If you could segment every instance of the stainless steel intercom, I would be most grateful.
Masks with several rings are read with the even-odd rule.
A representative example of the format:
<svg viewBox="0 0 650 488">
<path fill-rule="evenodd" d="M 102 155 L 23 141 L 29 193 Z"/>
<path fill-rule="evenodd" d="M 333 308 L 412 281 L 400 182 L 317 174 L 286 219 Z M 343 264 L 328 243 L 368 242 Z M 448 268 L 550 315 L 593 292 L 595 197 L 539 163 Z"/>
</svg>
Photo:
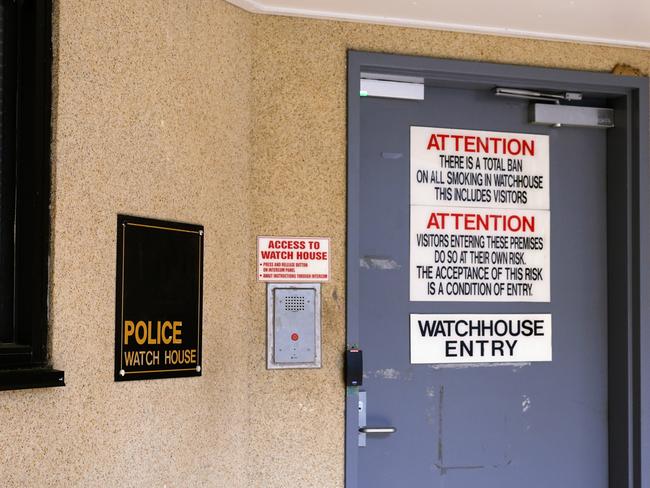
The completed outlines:
<svg viewBox="0 0 650 488">
<path fill-rule="evenodd" d="M 267 369 L 304 368 L 321 368 L 320 284 L 289 283 L 267 284 Z"/>
</svg>

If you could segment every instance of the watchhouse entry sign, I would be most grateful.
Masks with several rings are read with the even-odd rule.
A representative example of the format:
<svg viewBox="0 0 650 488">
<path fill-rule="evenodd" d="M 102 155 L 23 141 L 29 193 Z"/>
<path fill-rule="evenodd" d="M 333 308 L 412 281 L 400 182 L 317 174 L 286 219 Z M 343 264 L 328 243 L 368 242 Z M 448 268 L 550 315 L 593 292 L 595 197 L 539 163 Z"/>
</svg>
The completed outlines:
<svg viewBox="0 0 650 488">
<path fill-rule="evenodd" d="M 481 315 L 469 314 L 411 314 L 410 320 L 411 364 L 434 364 L 550 361 L 552 356 L 551 314 L 506 314 L 502 315 L 494 314 Z"/>
<path fill-rule="evenodd" d="M 410 300 L 446 302 L 550 302 L 550 207 L 549 184 L 549 137 L 544 135 L 421 127 L 411 127 L 410 198 Z M 552 360 L 551 315 L 492 315 L 449 314 L 445 315 L 411 314 L 410 326 L 412 363 L 464 363 L 534 361 Z"/>
<path fill-rule="evenodd" d="M 117 221 L 116 340 L 115 363 L 115 381 L 201 375 L 202 294 L 203 284 L 203 226 L 119 215 Z"/>
</svg>

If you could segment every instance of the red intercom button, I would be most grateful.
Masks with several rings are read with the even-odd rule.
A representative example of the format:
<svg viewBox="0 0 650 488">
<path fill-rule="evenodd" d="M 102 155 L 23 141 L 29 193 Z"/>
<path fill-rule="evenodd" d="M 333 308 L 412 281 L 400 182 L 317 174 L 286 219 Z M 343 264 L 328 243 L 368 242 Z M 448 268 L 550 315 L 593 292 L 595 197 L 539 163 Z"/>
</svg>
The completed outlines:
<svg viewBox="0 0 650 488">
<path fill-rule="evenodd" d="M 297 341 L 299 339 L 299 335 L 296 333 L 292 333 L 291 336 L 291 340 L 293 341 Z"/>
</svg>

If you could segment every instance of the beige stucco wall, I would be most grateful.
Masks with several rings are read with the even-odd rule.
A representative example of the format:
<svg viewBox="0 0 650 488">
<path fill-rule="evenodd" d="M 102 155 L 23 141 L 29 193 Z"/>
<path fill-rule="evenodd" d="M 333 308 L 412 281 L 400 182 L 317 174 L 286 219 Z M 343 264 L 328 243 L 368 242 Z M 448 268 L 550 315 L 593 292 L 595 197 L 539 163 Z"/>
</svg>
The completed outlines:
<svg viewBox="0 0 650 488">
<path fill-rule="evenodd" d="M 0 486 L 24 487 L 221 486 L 246 486 L 242 462 L 247 459 L 245 424 L 248 418 L 246 348 L 240 332 L 250 326 L 247 273 L 253 258 L 245 244 L 251 240 L 249 195 L 250 155 L 248 141 L 251 124 L 251 16 L 234 7 L 214 0 L 162 1 L 72 1 L 56 2 L 54 137 L 54 220 L 51 312 L 53 365 L 66 371 L 66 388 L 0 393 Z M 206 376 L 180 380 L 113 383 L 111 367 L 114 358 L 115 230 L 117 212 L 205 224 L 204 368 Z"/>
<path fill-rule="evenodd" d="M 323 287 L 324 371 L 283 374 L 265 372 L 263 361 L 263 333 L 261 327 L 257 331 L 251 377 L 257 378 L 256 387 L 251 390 L 252 418 L 258 419 L 252 432 L 257 452 L 262 454 L 280 445 L 283 449 L 273 455 L 256 457 L 254 486 L 275 487 L 343 487 L 343 387 L 341 383 L 341 354 L 345 347 L 344 294 L 346 130 L 346 50 L 352 49 L 579 69 L 609 71 L 618 63 L 630 64 L 647 73 L 650 66 L 650 52 L 431 31 L 290 18 L 257 16 L 255 20 L 253 74 L 253 146 L 252 171 L 255 176 L 252 189 L 254 233 L 265 235 L 276 233 L 332 236 L 333 282 Z M 257 285 L 252 296 L 254 317 L 262 317 L 264 308 L 262 287 Z M 287 473 L 294 484 L 288 483 L 278 472 L 278 468 Z M 301 476 L 300 464 L 310 465 L 310 472 Z"/>
<path fill-rule="evenodd" d="M 344 348 L 345 138 L 345 80 L 347 48 L 606 71 L 621 62 L 650 71 L 650 52 L 365 25 L 251 15 L 219 0 L 113 0 L 109 2 L 60 0 L 56 7 L 54 135 L 54 185 L 51 323 L 53 364 L 66 371 L 66 388 L 0 393 L 0 486 L 193 486 L 281 488 L 343 487 L 343 391 L 341 354 Z M 200 378 L 113 383 L 115 256 L 115 217 L 118 212 L 205 224 L 204 375 Z M 265 286 L 255 282 L 255 235 L 322 235 L 332 237 L 333 281 L 323 286 L 323 366 L 322 370 L 265 371 Z"/>
</svg>

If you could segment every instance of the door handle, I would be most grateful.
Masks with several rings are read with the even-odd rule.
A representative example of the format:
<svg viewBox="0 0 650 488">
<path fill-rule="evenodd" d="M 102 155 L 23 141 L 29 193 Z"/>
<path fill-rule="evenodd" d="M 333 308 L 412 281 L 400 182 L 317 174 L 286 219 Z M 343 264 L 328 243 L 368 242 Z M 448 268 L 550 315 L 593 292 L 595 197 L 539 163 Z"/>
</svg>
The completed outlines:
<svg viewBox="0 0 650 488">
<path fill-rule="evenodd" d="M 359 432 L 365 434 L 391 434 L 396 432 L 396 428 L 394 427 L 361 427 L 360 429 L 359 427 Z"/>
<path fill-rule="evenodd" d="M 395 433 L 397 429 L 391 426 L 370 426 L 366 425 L 367 419 L 366 412 L 367 408 L 366 401 L 367 399 L 365 391 L 358 391 L 358 411 L 359 415 L 358 420 L 358 447 L 366 447 L 366 434 L 377 435 L 386 435 Z"/>
</svg>

